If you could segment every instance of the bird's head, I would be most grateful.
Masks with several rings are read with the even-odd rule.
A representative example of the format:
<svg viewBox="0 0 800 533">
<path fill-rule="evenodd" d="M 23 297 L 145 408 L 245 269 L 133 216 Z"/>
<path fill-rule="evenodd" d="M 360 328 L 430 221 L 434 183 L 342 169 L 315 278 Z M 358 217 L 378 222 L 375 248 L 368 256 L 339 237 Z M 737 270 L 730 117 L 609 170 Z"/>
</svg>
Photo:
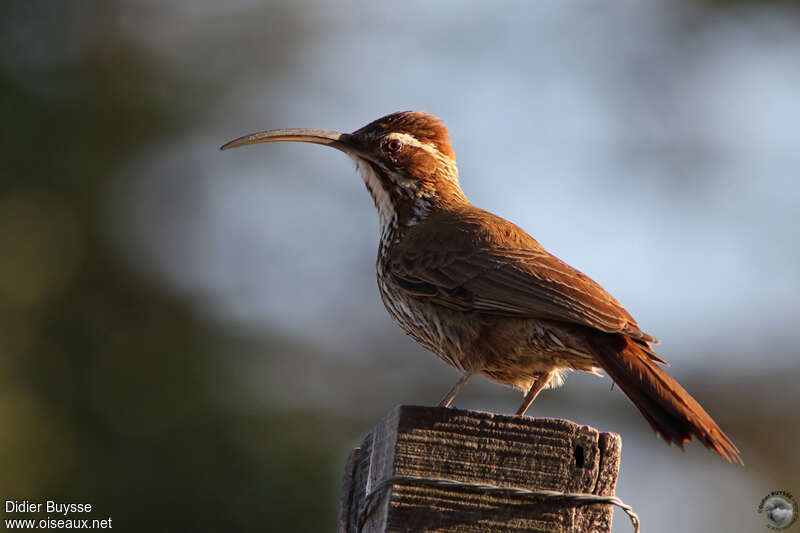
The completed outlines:
<svg viewBox="0 0 800 533">
<path fill-rule="evenodd" d="M 331 146 L 345 152 L 354 160 L 379 212 L 382 226 L 412 226 L 424 220 L 434 209 L 467 202 L 459 184 L 454 152 L 450 144 L 448 131 L 437 117 L 420 111 L 394 113 L 376 120 L 350 134 L 324 130 L 298 129 L 270 130 L 245 136 L 223 145 L 223 149 L 258 143 L 288 141 L 307 142 Z"/>
</svg>

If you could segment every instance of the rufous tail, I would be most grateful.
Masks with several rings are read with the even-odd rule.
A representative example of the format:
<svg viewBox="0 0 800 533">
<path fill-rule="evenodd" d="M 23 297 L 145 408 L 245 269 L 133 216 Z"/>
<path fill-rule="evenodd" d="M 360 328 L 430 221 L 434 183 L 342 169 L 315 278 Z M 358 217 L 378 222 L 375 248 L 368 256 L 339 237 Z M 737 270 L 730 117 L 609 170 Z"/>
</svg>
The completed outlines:
<svg viewBox="0 0 800 533">
<path fill-rule="evenodd" d="M 668 443 L 674 443 L 681 447 L 694 435 L 708 448 L 715 451 L 728 461 L 743 464 L 738 449 L 700 405 L 681 385 L 658 366 L 635 341 L 624 335 L 604 335 L 591 339 L 598 361 L 605 371 L 637 407 L 657 433 Z"/>
</svg>

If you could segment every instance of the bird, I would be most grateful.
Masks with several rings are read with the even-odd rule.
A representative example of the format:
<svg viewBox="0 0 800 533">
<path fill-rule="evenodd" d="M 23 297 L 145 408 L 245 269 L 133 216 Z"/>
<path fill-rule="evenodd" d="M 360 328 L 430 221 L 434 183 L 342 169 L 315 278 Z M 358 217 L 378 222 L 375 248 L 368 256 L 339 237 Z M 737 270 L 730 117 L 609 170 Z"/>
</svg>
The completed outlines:
<svg viewBox="0 0 800 533">
<path fill-rule="evenodd" d="M 766 512 L 769 520 L 773 525 L 778 527 L 787 526 L 794 515 L 793 505 L 778 495 L 767 500 L 764 506 Z"/>
<path fill-rule="evenodd" d="M 461 377 L 439 404 L 447 408 L 469 380 L 477 374 L 523 391 L 524 400 L 515 414 L 523 416 L 542 389 L 560 386 L 568 371 L 605 372 L 632 401 L 656 433 L 667 443 L 682 447 L 693 437 L 728 461 L 743 464 L 738 449 L 699 403 L 659 365 L 668 365 L 651 347 L 659 341 L 642 330 L 629 312 L 595 281 L 546 251 L 535 239 L 515 224 L 469 203 L 460 185 L 455 156 L 448 131 L 439 118 L 423 111 L 405 111 L 388 114 L 350 133 L 311 129 L 275 129 L 242 136 L 223 145 L 222 150 L 253 144 L 290 141 L 319 144 L 338 149 L 352 159 L 377 209 L 380 235 L 376 265 L 378 287 L 383 304 L 398 326 L 418 343 L 461 372 Z"/>
</svg>

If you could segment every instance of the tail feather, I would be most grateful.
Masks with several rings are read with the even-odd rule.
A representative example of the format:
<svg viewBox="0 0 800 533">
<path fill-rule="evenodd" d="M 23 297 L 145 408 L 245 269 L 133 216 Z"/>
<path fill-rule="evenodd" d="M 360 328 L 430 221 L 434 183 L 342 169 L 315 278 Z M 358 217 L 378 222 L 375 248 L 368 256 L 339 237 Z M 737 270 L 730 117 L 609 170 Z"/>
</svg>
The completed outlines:
<svg viewBox="0 0 800 533">
<path fill-rule="evenodd" d="M 681 447 L 694 435 L 708 448 L 715 451 L 728 461 L 743 464 L 737 448 L 694 398 L 675 380 L 663 371 L 645 351 L 635 341 L 624 335 L 593 337 L 592 342 L 599 363 L 641 412 L 656 432 L 668 443 L 674 443 Z"/>
</svg>

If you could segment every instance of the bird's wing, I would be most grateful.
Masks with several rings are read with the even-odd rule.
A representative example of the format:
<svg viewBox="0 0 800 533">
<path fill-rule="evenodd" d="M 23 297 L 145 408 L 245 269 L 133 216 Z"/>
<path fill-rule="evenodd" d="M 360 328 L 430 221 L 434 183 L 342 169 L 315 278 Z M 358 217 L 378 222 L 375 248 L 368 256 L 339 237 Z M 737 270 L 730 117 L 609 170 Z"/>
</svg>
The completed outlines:
<svg viewBox="0 0 800 533">
<path fill-rule="evenodd" d="M 454 309 L 517 317 L 547 318 L 588 326 L 608 333 L 623 333 L 645 345 L 658 340 L 641 331 L 633 318 L 611 295 L 590 278 L 544 250 L 533 238 L 513 224 L 488 212 L 470 206 L 458 212 L 441 212 L 434 215 L 423 224 L 413 227 L 402 241 L 393 249 L 388 267 L 389 279 L 397 288 L 417 297 Z"/>
</svg>

